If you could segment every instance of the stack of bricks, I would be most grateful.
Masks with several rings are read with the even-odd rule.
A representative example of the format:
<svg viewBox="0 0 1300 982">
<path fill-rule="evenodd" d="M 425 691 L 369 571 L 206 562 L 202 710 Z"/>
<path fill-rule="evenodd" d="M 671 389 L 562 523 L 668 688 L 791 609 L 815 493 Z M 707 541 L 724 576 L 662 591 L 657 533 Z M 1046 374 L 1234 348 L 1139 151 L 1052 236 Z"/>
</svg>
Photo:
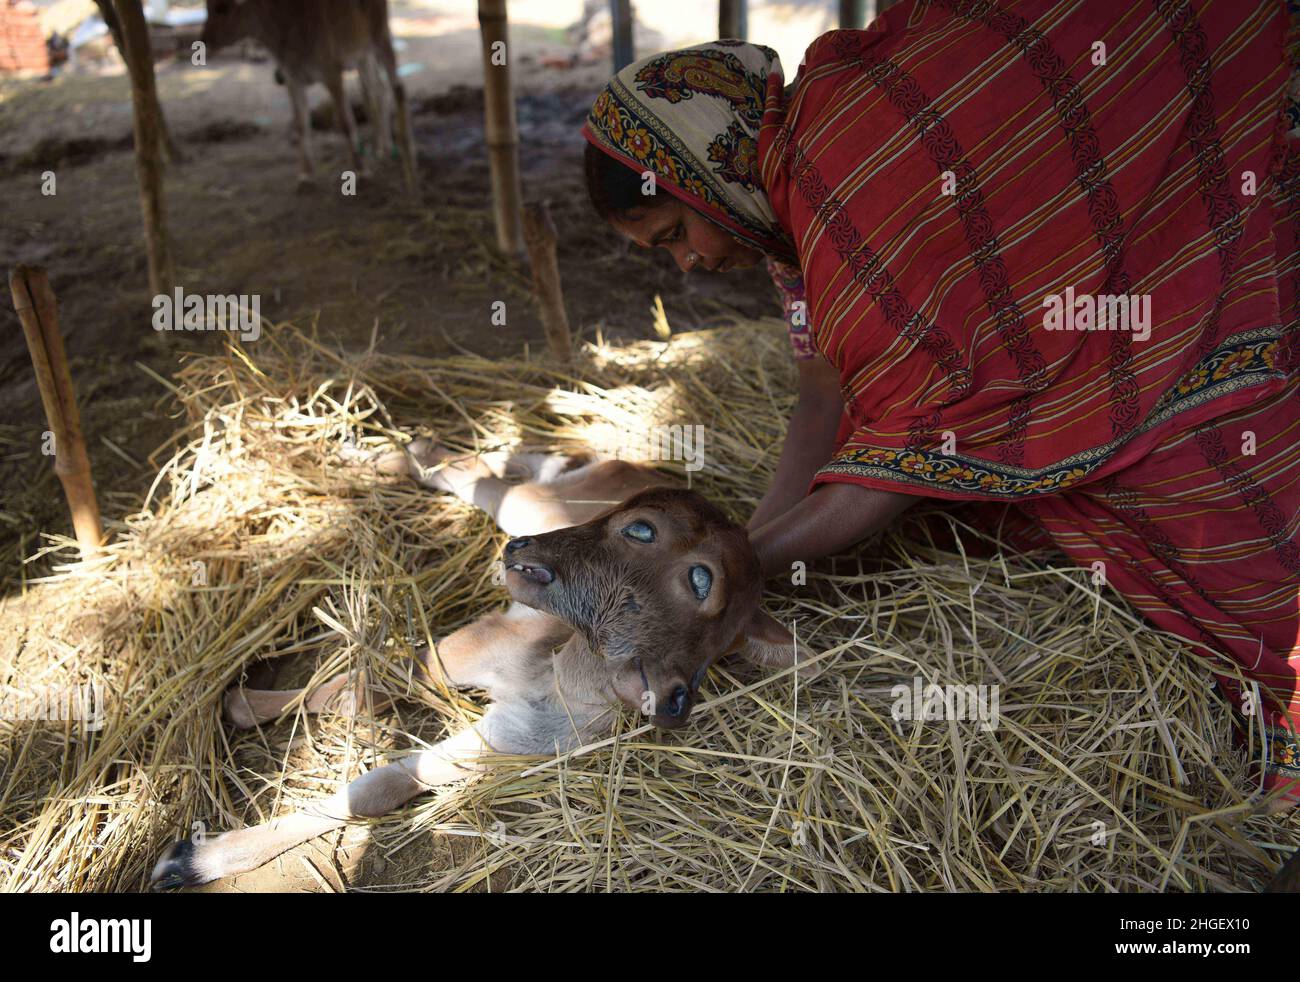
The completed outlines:
<svg viewBox="0 0 1300 982">
<path fill-rule="evenodd" d="M 42 28 L 39 12 L 31 0 L 0 0 L 0 73 L 43 74 L 49 72 L 51 65 L 44 32 Z"/>
</svg>

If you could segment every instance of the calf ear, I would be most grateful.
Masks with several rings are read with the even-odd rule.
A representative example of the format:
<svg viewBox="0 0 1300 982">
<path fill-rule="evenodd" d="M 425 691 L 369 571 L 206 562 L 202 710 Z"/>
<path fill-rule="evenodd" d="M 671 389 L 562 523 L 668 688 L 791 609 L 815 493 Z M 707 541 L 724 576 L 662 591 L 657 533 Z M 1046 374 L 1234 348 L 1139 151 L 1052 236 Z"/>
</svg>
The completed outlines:
<svg viewBox="0 0 1300 982">
<path fill-rule="evenodd" d="M 765 670 L 773 672 L 788 668 L 797 661 L 801 663 L 811 658 L 814 653 L 801 642 L 797 642 L 793 634 L 785 626 L 759 608 L 755 612 L 742 634 L 734 651 L 741 658 Z M 813 666 L 806 670 L 800 670 L 800 676 L 806 679 L 814 677 L 820 673 L 820 667 Z"/>
</svg>

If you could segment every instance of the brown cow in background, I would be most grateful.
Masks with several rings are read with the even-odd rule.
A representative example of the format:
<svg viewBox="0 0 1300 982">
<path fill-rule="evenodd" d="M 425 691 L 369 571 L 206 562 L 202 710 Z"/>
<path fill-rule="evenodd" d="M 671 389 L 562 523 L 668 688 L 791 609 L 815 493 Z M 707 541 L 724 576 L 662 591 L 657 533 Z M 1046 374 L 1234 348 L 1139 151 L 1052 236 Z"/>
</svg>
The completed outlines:
<svg viewBox="0 0 1300 982">
<path fill-rule="evenodd" d="M 208 17 L 201 39 L 212 52 L 249 36 L 259 41 L 271 52 L 286 82 L 292 106 L 294 131 L 299 153 L 299 182 L 310 182 L 313 168 L 309 145 L 310 122 L 305 89 L 317 81 L 326 87 L 334 104 L 338 125 L 347 140 L 349 165 L 353 171 L 361 171 L 356 123 L 344 90 L 343 71 L 354 67 L 359 71 L 375 133 L 378 155 L 392 155 L 393 137 L 387 96 L 390 89 L 396 105 L 397 146 L 408 191 L 416 189 L 415 159 L 406 94 L 399 76 L 388 20 L 387 0 L 207 0 Z M 387 87 L 380 76 L 381 68 L 387 79 Z"/>
</svg>

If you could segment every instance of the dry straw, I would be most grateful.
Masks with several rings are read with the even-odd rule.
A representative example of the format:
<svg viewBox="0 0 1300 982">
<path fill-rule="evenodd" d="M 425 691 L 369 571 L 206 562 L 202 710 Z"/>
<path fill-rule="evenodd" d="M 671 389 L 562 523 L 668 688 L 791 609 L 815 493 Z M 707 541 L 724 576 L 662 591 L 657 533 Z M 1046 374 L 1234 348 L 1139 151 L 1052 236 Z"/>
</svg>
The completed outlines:
<svg viewBox="0 0 1300 982">
<path fill-rule="evenodd" d="M 473 693 L 412 691 L 404 667 L 406 653 L 504 601 L 491 573 L 501 537 L 482 515 L 456 501 L 346 467 L 337 457 L 344 441 L 381 447 L 400 432 L 426 433 L 464 449 L 615 447 L 662 424 L 704 425 L 706 464 L 690 482 L 742 518 L 767 482 L 792 402 L 793 376 L 779 325 L 767 322 L 621 345 L 587 344 L 572 367 L 522 360 L 388 358 L 372 350 L 344 357 L 284 324 L 248 348 L 188 361 L 171 388 L 184 431 L 164 449 L 155 486 L 139 512 L 109 526 L 112 540 L 100 558 L 80 563 L 71 540 L 48 539 L 57 572 L 1 606 L 0 695 L 99 684 L 107 714 L 102 729 L 85 733 L 76 721 L 0 720 L 0 882 L 6 890 L 140 890 L 159 850 L 180 835 L 259 822 L 325 793 L 389 755 L 433 742 L 481 711 Z M 822 656 L 820 676 L 766 678 L 731 663 L 713 670 L 690 726 L 666 736 L 627 715 L 616 738 L 556 760 L 509 760 L 474 785 L 443 790 L 360 830 L 373 857 L 403 857 L 414 843 L 460 842 L 405 873 L 351 878 L 362 889 L 1024 891 L 1256 890 L 1300 840 L 1295 819 L 1266 813 L 1204 666 L 1057 555 L 1007 556 L 968 528 L 955 543 L 933 533 L 961 522 L 935 510 L 914 516 L 858 555 L 812 566 L 806 584 L 777 586 L 767 604 Z M 353 670 L 401 697 L 393 707 L 351 717 L 290 713 L 278 724 L 240 733 L 221 723 L 222 692 L 254 664 L 273 655 L 282 687 Z M 922 683 L 999 686 L 999 722 L 894 720 L 895 686 Z"/>
</svg>

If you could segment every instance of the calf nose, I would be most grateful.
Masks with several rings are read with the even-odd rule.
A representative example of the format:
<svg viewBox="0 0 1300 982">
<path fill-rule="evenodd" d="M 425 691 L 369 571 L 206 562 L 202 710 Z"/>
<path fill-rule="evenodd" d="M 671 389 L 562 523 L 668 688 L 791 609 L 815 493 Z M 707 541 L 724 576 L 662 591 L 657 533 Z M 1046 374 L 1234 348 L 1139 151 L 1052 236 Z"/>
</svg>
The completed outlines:
<svg viewBox="0 0 1300 982">
<path fill-rule="evenodd" d="M 687 707 L 689 695 L 685 685 L 678 685 L 670 694 L 665 710 L 666 714 L 675 718 L 681 716 Z"/>
<path fill-rule="evenodd" d="M 507 554 L 512 553 L 526 547 L 532 543 L 532 538 L 527 536 L 510 539 L 505 546 L 505 550 Z"/>
</svg>

